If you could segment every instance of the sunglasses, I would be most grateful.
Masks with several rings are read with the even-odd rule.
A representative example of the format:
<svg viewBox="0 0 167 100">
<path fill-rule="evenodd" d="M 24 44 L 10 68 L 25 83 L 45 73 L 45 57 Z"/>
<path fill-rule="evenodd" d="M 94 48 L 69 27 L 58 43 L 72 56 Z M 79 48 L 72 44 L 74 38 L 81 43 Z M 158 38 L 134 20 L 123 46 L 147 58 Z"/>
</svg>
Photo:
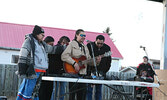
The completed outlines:
<svg viewBox="0 0 167 100">
<path fill-rule="evenodd" d="M 97 42 L 98 45 L 103 45 L 105 43 L 99 43 Z"/>
<path fill-rule="evenodd" d="M 86 35 L 84 34 L 80 34 L 81 37 L 86 37 Z"/>
</svg>

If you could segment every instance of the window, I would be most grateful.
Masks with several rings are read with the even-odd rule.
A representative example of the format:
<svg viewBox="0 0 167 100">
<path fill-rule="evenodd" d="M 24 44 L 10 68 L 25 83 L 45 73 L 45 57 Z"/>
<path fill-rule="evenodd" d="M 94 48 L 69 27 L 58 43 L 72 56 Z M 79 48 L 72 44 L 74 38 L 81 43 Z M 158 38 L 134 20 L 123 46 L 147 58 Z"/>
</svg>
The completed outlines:
<svg viewBox="0 0 167 100">
<path fill-rule="evenodd" d="M 12 55 L 11 63 L 18 63 L 19 55 Z"/>
</svg>

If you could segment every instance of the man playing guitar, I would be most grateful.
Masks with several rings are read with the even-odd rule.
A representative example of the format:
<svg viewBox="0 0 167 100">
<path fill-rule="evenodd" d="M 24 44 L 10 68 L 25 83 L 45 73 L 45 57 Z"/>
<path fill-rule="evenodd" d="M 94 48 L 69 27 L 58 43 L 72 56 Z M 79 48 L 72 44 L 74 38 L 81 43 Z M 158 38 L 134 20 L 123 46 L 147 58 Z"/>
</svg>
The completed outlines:
<svg viewBox="0 0 167 100">
<path fill-rule="evenodd" d="M 103 35 L 99 35 L 96 37 L 96 41 L 94 42 L 92 42 L 87 44 L 91 57 L 93 57 L 93 53 L 94 53 L 94 56 L 97 56 L 102 55 L 108 52 L 110 52 L 108 56 L 106 56 L 103 58 L 101 58 L 101 62 L 98 64 L 96 65 L 98 66 L 88 66 L 88 70 L 87 71 L 88 75 L 94 75 L 99 76 L 99 78 L 101 79 L 102 79 L 104 78 L 100 78 L 101 77 L 104 77 L 105 79 L 106 74 L 110 68 L 111 64 L 111 52 L 110 47 L 106 44 L 104 43 L 105 39 Z M 97 84 L 96 86 L 95 84 L 96 91 L 95 96 L 95 100 L 102 100 L 102 86 L 101 84 Z M 87 100 L 92 100 L 92 94 L 93 88 L 91 84 L 89 84 L 88 87 L 87 96 Z M 93 52 L 92 52 L 91 48 L 91 44 L 93 48 Z M 97 71 L 96 69 L 97 67 Z M 97 74 L 99 75 L 96 75 Z"/>
<path fill-rule="evenodd" d="M 79 28 L 76 32 L 74 40 L 69 43 L 69 44 L 63 53 L 62 53 L 61 57 L 62 61 L 63 61 L 73 66 L 75 70 L 78 73 L 68 72 L 71 74 L 76 74 L 80 76 L 81 77 L 85 75 L 86 75 L 87 65 L 88 64 L 94 64 L 91 62 L 84 63 L 84 65 L 85 67 L 81 69 L 78 63 L 78 62 L 75 61 L 74 58 L 79 58 L 83 56 L 85 56 L 86 59 L 91 59 L 91 57 L 89 53 L 89 51 L 86 45 L 83 43 L 85 39 L 86 35 L 84 31 L 85 30 L 80 29 Z M 86 86 L 87 88 L 86 84 L 82 83 L 69 83 L 69 90 L 70 94 L 69 96 L 69 100 L 76 100 L 75 97 L 76 96 L 77 96 L 77 100 L 85 100 L 86 94 Z M 97 57 L 97 63 L 100 62 L 101 58 L 99 57 Z M 79 89 L 81 90 L 76 92 L 72 92 L 78 89 Z"/>
</svg>

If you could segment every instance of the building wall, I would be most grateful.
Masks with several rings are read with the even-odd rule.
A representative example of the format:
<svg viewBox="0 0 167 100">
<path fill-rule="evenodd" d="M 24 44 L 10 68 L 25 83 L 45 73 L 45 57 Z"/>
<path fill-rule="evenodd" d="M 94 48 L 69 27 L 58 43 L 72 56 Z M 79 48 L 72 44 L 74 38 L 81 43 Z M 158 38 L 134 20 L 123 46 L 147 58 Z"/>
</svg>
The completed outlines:
<svg viewBox="0 0 167 100">
<path fill-rule="evenodd" d="M 150 59 L 150 63 L 153 65 L 154 69 L 160 69 L 160 60 Z"/>
<path fill-rule="evenodd" d="M 109 71 L 115 72 L 119 72 L 119 71 L 121 67 L 121 61 L 117 59 L 112 59 L 112 61 L 111 66 Z"/>
<path fill-rule="evenodd" d="M 19 55 L 19 51 L 12 50 L 8 50 L 0 49 L 0 55 L 4 55 L 0 57 L 0 64 L 15 64 L 17 63 L 12 63 L 12 55 Z M 121 67 L 121 65 L 120 60 L 116 59 L 112 59 L 111 67 L 110 67 L 109 71 L 115 72 L 119 72 L 119 71 Z"/>
<path fill-rule="evenodd" d="M 19 51 L 12 50 L 8 50 L 0 49 L 0 57 L 1 55 L 0 60 L 0 64 L 15 64 L 13 63 L 12 62 L 12 55 L 19 55 Z"/>
</svg>

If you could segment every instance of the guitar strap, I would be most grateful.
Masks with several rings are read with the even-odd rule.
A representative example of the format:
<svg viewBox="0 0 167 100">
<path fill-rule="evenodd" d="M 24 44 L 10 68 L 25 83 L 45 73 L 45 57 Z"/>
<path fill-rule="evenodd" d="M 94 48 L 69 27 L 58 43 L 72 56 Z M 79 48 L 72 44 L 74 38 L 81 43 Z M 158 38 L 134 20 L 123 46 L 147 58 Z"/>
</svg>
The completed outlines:
<svg viewBox="0 0 167 100">
<path fill-rule="evenodd" d="M 86 56 L 86 54 L 85 47 L 82 45 L 85 56 Z"/>
<path fill-rule="evenodd" d="M 74 40 L 78 43 L 78 47 L 79 45 L 81 52 L 83 48 L 83 50 L 86 57 L 86 54 L 85 47 L 81 44 L 75 39 Z"/>
</svg>

